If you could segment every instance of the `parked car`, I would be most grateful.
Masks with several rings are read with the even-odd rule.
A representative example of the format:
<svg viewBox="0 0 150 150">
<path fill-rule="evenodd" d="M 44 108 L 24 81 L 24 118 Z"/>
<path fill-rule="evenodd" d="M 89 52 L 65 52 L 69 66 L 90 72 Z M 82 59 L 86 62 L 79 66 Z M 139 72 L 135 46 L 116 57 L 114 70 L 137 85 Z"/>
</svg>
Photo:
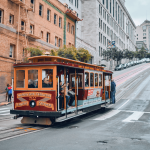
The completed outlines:
<svg viewBox="0 0 150 150">
<path fill-rule="evenodd" d="M 150 62 L 150 58 L 146 58 L 146 63 Z"/>
<path fill-rule="evenodd" d="M 130 62 L 131 66 L 134 66 L 134 62 L 132 61 Z"/>
<path fill-rule="evenodd" d="M 137 61 L 134 61 L 134 65 L 137 65 Z"/>
<path fill-rule="evenodd" d="M 128 67 L 131 67 L 131 63 L 129 62 L 127 63 Z"/>
<path fill-rule="evenodd" d="M 115 71 L 122 70 L 123 68 L 123 64 L 119 64 L 121 65 L 117 65 L 115 68 Z"/>
<path fill-rule="evenodd" d="M 126 62 L 124 65 L 123 63 L 124 67 L 123 65 L 124 69 L 128 68 L 128 66 Z"/>
</svg>

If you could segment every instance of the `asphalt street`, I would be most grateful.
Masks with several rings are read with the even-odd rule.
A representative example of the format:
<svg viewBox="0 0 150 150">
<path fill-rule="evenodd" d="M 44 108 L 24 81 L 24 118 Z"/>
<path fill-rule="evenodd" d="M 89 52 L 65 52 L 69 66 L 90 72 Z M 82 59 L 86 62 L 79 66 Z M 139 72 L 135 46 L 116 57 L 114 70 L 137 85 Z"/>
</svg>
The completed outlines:
<svg viewBox="0 0 150 150">
<path fill-rule="evenodd" d="M 108 106 L 104 109 L 96 111 L 90 113 L 74 119 L 61 123 L 57 123 L 51 127 L 35 126 L 29 126 L 21 125 L 19 120 L 13 120 L 11 115 L 8 114 L 8 110 L 12 107 L 9 105 L 4 107 L 0 107 L 0 150 L 61 150 L 75 150 L 79 149 L 84 150 L 150 150 L 150 83 L 150 64 L 145 63 L 120 71 L 115 71 L 114 76 L 117 86 L 117 90 L 116 97 L 117 101 L 115 105 Z M 5 135 L 8 135 L 6 139 Z"/>
</svg>

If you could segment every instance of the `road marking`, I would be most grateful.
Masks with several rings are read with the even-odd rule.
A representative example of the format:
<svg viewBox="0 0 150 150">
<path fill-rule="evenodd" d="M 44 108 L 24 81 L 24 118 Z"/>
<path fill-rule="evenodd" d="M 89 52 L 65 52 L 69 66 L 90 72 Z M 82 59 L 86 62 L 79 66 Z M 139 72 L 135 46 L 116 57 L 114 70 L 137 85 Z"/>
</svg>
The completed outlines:
<svg viewBox="0 0 150 150">
<path fill-rule="evenodd" d="M 6 110 L 8 111 L 0 111 L 0 113 L 6 112 L 10 112 L 10 110 Z"/>
<path fill-rule="evenodd" d="M 2 110 L 9 109 L 10 111 L 10 108 L 1 108 L 0 111 Z"/>
<path fill-rule="evenodd" d="M 110 118 L 114 116 L 120 112 L 120 110 L 113 110 L 109 112 L 102 116 L 95 119 L 92 120 L 104 120 Z"/>
<path fill-rule="evenodd" d="M 128 100 L 122 105 L 116 110 L 118 110 L 128 103 L 130 100 L 131 99 Z"/>
<path fill-rule="evenodd" d="M 5 113 L 7 114 L 0 114 L 1 115 L 10 115 L 10 113 Z"/>
<path fill-rule="evenodd" d="M 121 122 L 134 122 L 138 120 L 144 113 L 145 112 L 134 112 L 134 113 L 124 120 Z"/>
</svg>

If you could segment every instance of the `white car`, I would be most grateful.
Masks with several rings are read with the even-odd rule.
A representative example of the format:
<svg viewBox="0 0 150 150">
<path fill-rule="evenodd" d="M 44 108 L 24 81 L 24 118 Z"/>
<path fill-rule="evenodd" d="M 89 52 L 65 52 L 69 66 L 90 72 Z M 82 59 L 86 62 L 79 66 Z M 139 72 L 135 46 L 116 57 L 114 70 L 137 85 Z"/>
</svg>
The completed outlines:
<svg viewBox="0 0 150 150">
<path fill-rule="evenodd" d="M 150 62 L 150 58 L 146 58 L 146 63 Z"/>
</svg>

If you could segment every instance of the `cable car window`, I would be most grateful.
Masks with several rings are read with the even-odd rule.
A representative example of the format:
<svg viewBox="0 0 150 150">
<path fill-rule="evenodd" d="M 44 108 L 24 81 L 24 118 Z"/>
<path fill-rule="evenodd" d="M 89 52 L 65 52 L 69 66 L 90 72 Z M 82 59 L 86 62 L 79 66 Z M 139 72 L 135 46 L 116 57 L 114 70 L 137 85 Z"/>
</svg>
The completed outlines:
<svg viewBox="0 0 150 150">
<path fill-rule="evenodd" d="M 53 69 L 43 69 L 42 72 L 42 88 L 52 88 L 53 86 Z"/>
<path fill-rule="evenodd" d="M 95 74 L 95 87 L 98 87 L 98 74 Z"/>
<path fill-rule="evenodd" d="M 103 75 L 99 74 L 99 86 L 102 86 L 102 76 Z"/>
<path fill-rule="evenodd" d="M 94 85 L 94 74 L 92 73 L 90 73 L 90 87 L 93 87 Z"/>
<path fill-rule="evenodd" d="M 19 88 L 25 88 L 25 70 L 17 70 L 16 73 L 16 87 Z"/>
<path fill-rule="evenodd" d="M 86 72 L 85 75 L 85 87 L 89 87 L 89 73 Z"/>
<path fill-rule="evenodd" d="M 38 70 L 28 70 L 28 88 L 38 88 Z"/>
<path fill-rule="evenodd" d="M 82 87 L 82 81 L 83 75 L 82 74 L 78 74 L 78 87 Z M 71 85 L 70 83 L 71 87 L 75 87 L 75 75 L 73 74 L 71 74 Z"/>
</svg>

